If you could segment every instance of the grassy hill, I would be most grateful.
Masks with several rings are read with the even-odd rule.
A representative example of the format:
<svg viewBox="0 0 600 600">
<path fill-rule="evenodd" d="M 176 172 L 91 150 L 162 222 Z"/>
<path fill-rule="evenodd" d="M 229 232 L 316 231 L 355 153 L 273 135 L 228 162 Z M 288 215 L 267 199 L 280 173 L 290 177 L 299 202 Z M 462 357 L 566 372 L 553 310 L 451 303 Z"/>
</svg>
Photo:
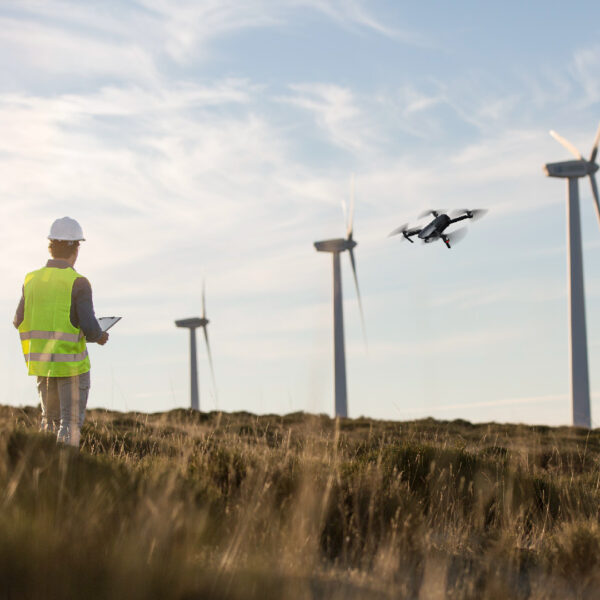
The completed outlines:
<svg viewBox="0 0 600 600">
<path fill-rule="evenodd" d="M 336 422 L 324 416 L 293 414 L 282 417 L 176 411 L 154 415 L 89 411 L 80 452 L 57 446 L 52 436 L 37 433 L 38 409 L 0 407 L 0 599 L 112 598 L 240 599 L 535 598 L 597 598 L 600 581 L 600 431 L 426 420 L 400 423 L 361 419 Z"/>
</svg>

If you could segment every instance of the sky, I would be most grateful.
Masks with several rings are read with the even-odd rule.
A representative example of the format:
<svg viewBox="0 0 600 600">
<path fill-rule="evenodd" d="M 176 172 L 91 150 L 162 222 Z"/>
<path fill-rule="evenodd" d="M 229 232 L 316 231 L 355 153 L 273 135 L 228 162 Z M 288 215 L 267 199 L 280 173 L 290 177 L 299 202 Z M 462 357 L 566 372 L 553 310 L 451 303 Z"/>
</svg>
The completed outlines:
<svg viewBox="0 0 600 600">
<path fill-rule="evenodd" d="M 342 256 L 349 415 L 400 420 L 427 418 L 555 424 L 571 423 L 568 346 L 565 182 L 544 177 L 543 164 L 572 158 L 547 132 L 554 128 L 588 156 L 600 118 L 600 6 L 591 2 L 405 2 L 374 0 L 5 0 L 0 5 L 0 212 L 4 225 L 3 285 L 0 289 L 3 405 L 36 405 L 35 380 L 27 376 L 12 320 L 25 274 L 46 264 L 48 232 L 53 219 L 68 215 L 80 221 L 86 237 L 75 268 L 91 281 L 97 316 L 122 315 L 105 347 L 90 344 L 92 387 L 88 407 L 153 412 L 189 406 L 189 336 L 173 320 L 200 315 L 203 280 L 217 386 L 213 389 L 204 346 L 199 342 L 200 409 L 283 414 L 296 411 L 333 414 L 332 282 L 331 256 L 314 251 L 313 241 L 344 236 L 342 201 L 349 201 L 354 176 L 356 258 L 366 325 L 365 345 L 349 260 Z M 580 182 L 593 425 L 600 427 L 600 233 L 588 181 Z M 485 218 L 468 226 L 468 235 L 450 251 L 441 244 L 408 244 L 387 234 L 403 223 L 417 224 L 424 209 L 488 208 Z"/>
</svg>

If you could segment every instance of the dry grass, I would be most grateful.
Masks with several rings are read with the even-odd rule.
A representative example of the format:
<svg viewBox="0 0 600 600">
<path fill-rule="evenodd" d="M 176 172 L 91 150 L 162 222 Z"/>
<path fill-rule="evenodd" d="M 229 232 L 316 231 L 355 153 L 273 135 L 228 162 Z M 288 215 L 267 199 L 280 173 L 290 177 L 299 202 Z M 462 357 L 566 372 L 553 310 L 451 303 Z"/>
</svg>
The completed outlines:
<svg viewBox="0 0 600 600">
<path fill-rule="evenodd" d="M 0 407 L 0 598 L 110 598 L 245 599 L 249 598 L 326 599 L 449 598 L 595 598 L 600 580 L 600 431 L 426 420 L 404 423 L 346 420 L 338 424 L 326 417 L 299 414 L 257 417 L 249 414 L 202 414 L 179 410 L 155 415 L 90 412 L 84 429 L 81 453 L 57 446 L 52 437 L 37 432 L 38 410 Z"/>
</svg>

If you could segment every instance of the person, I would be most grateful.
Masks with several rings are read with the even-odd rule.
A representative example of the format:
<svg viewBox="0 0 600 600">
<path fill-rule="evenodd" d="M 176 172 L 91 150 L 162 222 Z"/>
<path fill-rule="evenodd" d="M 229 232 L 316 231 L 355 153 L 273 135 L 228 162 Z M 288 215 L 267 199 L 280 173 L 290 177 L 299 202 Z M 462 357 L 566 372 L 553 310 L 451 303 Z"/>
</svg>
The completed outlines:
<svg viewBox="0 0 600 600">
<path fill-rule="evenodd" d="M 18 330 L 29 375 L 37 376 L 37 387 L 42 410 L 41 430 L 56 433 L 58 442 L 78 447 L 90 386 L 90 363 L 86 343 L 92 341 L 104 346 L 109 338 L 108 333 L 102 331 L 94 312 L 91 287 L 89 281 L 73 269 L 78 256 L 79 243 L 84 240 L 82 228 L 77 221 L 68 216 L 53 221 L 48 238 L 51 258 L 44 267 L 26 275 L 21 298 L 17 308 L 13 323 Z"/>
</svg>

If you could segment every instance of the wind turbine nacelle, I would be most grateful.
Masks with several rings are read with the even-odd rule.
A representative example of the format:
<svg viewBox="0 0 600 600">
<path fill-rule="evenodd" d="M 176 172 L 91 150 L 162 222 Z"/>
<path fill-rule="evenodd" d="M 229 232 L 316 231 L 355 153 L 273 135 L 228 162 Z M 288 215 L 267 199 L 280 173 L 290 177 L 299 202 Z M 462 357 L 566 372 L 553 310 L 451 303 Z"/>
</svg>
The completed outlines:
<svg viewBox="0 0 600 600">
<path fill-rule="evenodd" d="M 201 318 L 195 317 L 197 318 L 191 318 L 176 320 L 175 323 L 177 327 L 188 328 L 196 328 L 201 327 L 207 325 L 209 321 L 205 318 Z"/>
<path fill-rule="evenodd" d="M 593 163 L 588 163 L 582 160 L 575 160 L 553 163 L 549 163 L 544 166 L 544 170 L 547 176 L 561 178 L 572 178 L 583 177 L 596 171 L 599 167 Z"/>
<path fill-rule="evenodd" d="M 358 244 L 354 241 L 349 239 L 339 238 L 335 239 L 314 242 L 314 245 L 317 251 L 322 252 L 342 252 L 346 250 L 351 250 Z"/>
</svg>

